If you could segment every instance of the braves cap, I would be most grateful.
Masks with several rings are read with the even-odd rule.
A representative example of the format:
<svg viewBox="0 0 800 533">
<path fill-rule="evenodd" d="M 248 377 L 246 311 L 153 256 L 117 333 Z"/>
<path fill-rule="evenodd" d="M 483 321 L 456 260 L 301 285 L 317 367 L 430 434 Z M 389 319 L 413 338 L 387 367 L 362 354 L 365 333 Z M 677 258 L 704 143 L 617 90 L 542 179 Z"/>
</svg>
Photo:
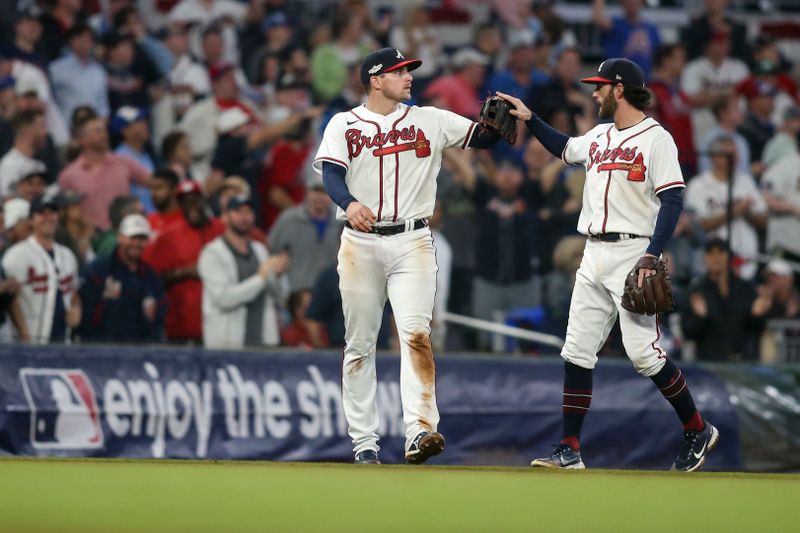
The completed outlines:
<svg viewBox="0 0 800 533">
<path fill-rule="evenodd" d="M 203 192 L 201 187 L 199 183 L 193 180 L 183 180 L 178 186 L 176 190 L 176 196 L 180 197 L 189 194 L 198 194 L 202 196 Z"/>
<path fill-rule="evenodd" d="M 369 83 L 371 76 L 375 76 L 402 68 L 407 67 L 409 71 L 416 69 L 422 64 L 421 60 L 415 59 L 407 60 L 400 51 L 393 48 L 387 47 L 370 53 L 364 60 L 361 65 L 360 74 L 360 78 L 363 85 Z"/>
<path fill-rule="evenodd" d="M 581 83 L 594 84 L 615 84 L 620 83 L 625 86 L 644 87 L 645 83 L 645 78 L 643 70 L 636 63 L 624 58 L 613 58 L 605 61 L 600 64 L 597 74 L 594 76 L 581 79 Z"/>
</svg>

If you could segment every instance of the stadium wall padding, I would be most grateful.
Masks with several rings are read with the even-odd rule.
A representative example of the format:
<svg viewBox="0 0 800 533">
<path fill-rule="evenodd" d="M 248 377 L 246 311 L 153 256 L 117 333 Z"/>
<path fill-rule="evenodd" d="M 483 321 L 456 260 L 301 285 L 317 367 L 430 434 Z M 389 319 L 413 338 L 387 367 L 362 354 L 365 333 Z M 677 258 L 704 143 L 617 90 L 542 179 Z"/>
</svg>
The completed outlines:
<svg viewBox="0 0 800 533">
<path fill-rule="evenodd" d="M 340 402 L 341 354 L 329 352 L 231 352 L 165 347 L 75 346 L 28 346 L 0 345 L 0 454 L 32 456 L 243 459 L 293 461 L 352 461 L 352 453 Z M 486 465 L 527 465 L 532 457 L 547 453 L 561 435 L 562 363 L 558 359 L 458 356 L 447 355 L 437 361 L 437 394 L 441 417 L 439 429 L 447 439 L 446 452 L 430 462 L 437 464 Z M 797 468 L 800 458 L 800 404 L 796 373 L 758 366 L 706 367 L 681 365 L 700 409 L 721 431 L 720 445 L 708 458 L 707 469 L 727 470 L 744 469 L 779 470 Z M 668 469 L 680 444 L 681 428 L 671 408 L 649 379 L 640 378 L 626 361 L 601 361 L 596 371 L 592 407 L 585 424 L 582 445 L 584 462 L 590 467 Z M 399 357 L 380 353 L 377 362 L 379 381 L 377 401 L 381 415 L 381 459 L 389 464 L 402 462 L 404 439 L 399 382 Z M 758 435 L 764 433 L 772 442 L 766 448 Z"/>
</svg>

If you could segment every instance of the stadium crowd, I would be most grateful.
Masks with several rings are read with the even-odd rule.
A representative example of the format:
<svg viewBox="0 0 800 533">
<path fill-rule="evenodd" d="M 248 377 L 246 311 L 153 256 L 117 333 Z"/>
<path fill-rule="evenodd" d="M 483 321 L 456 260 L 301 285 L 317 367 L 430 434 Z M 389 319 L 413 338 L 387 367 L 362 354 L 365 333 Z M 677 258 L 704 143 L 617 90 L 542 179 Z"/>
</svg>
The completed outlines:
<svg viewBox="0 0 800 533">
<path fill-rule="evenodd" d="M 0 54 L 0 191 L 3 201 L 0 337 L 7 342 L 175 342 L 219 347 L 296 346 L 310 348 L 342 345 L 344 329 L 335 262 L 342 226 L 311 162 L 323 128 L 333 114 L 359 105 L 365 97 L 357 73 L 361 58 L 378 46 L 392 46 L 424 62 L 414 73 L 413 98 L 416 104 L 440 106 L 477 120 L 482 98 L 498 90 L 518 96 L 549 124 L 571 135 L 583 134 L 598 122 L 595 106 L 579 77 L 598 63 L 580 48 L 570 21 L 560 18 L 550 0 L 493 1 L 485 19 L 476 19 L 462 2 L 398 2 L 375 10 L 366 0 L 317 3 L 282 0 L 104 0 L 20 0 L 6 17 Z M 646 71 L 653 96 L 651 114 L 676 138 L 687 185 L 684 211 L 668 251 L 677 303 L 676 311 L 662 321 L 662 341 L 674 356 L 692 340 L 699 360 L 752 359 L 770 350 L 759 344 L 767 319 L 800 318 L 800 305 L 792 262 L 800 261 L 800 117 L 796 66 L 768 32 L 748 40 L 745 26 L 729 14 L 727 0 L 709 0 L 672 43 L 642 12 L 642 0 L 622 0 L 619 13 L 593 0 L 591 15 L 605 57 L 628 56 Z M 583 196 L 584 169 L 564 166 L 521 126 L 516 146 L 500 145 L 490 152 L 446 151 L 438 186 L 438 204 L 432 222 L 439 269 L 432 337 L 437 348 L 488 349 L 490 339 L 445 326 L 444 310 L 494 321 L 500 312 L 516 325 L 564 335 L 571 291 L 585 239 L 574 231 Z M 455 47 L 442 41 L 437 23 L 468 30 L 469 42 Z M 391 320 L 384 320 L 380 346 L 392 347 Z M 605 352 L 621 351 L 618 334 L 612 333 Z"/>
</svg>

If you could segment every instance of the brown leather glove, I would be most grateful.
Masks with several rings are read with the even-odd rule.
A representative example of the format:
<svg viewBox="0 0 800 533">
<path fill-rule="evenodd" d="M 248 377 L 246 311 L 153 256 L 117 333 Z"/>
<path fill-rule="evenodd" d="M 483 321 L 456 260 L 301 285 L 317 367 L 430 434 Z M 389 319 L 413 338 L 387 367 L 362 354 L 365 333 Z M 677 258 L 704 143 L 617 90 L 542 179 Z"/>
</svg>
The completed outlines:
<svg viewBox="0 0 800 533">
<path fill-rule="evenodd" d="M 650 256 L 642 256 L 626 277 L 621 303 L 623 308 L 636 314 L 651 315 L 671 310 L 674 305 L 670 278 L 666 266 L 666 260 Z M 656 270 L 655 274 L 648 276 L 643 279 L 642 287 L 638 287 L 639 269 L 647 269 Z"/>
<path fill-rule="evenodd" d="M 496 96 L 485 99 L 480 112 L 480 124 L 484 127 L 498 132 L 500 136 L 510 144 L 515 144 L 517 135 L 517 119 L 509 113 L 514 108 L 510 103 Z"/>
</svg>

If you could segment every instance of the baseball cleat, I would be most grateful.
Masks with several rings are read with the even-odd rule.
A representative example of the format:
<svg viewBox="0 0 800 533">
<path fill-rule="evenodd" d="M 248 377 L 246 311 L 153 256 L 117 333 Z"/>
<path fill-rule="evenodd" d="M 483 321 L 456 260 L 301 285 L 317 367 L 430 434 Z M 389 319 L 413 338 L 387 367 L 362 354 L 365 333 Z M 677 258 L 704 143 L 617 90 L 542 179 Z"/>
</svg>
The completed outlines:
<svg viewBox="0 0 800 533">
<path fill-rule="evenodd" d="M 567 444 L 562 443 L 555 446 L 551 455 L 547 457 L 534 459 L 529 466 L 536 467 L 541 467 L 553 469 L 584 469 L 585 466 L 581 459 L 579 450 L 575 450 Z"/>
<path fill-rule="evenodd" d="M 716 427 L 704 420 L 705 426 L 702 431 L 684 431 L 684 442 L 682 447 L 672 466 L 671 470 L 678 471 L 691 472 L 700 469 L 705 462 L 707 453 L 717 445 L 719 438 L 719 432 Z"/>
<path fill-rule="evenodd" d="M 355 456 L 354 464 L 381 464 L 379 460 L 377 452 L 374 450 L 365 450 L 358 453 Z"/>
<path fill-rule="evenodd" d="M 414 439 L 405 454 L 405 460 L 407 464 L 421 464 L 427 461 L 431 457 L 439 454 L 444 450 L 445 444 L 444 438 L 440 433 L 436 432 L 431 433 L 423 431 L 418 434 Z"/>
</svg>

